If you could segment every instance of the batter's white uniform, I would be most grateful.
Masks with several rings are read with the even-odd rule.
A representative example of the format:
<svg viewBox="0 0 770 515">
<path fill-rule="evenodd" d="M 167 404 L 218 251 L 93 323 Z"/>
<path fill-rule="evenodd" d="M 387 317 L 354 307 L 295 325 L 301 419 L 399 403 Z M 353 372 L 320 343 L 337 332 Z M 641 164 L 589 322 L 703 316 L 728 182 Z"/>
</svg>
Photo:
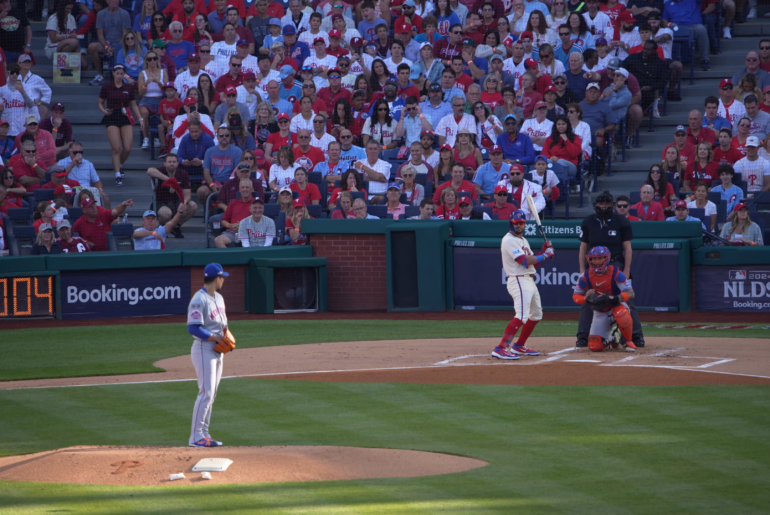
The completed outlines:
<svg viewBox="0 0 770 515">
<path fill-rule="evenodd" d="M 205 438 L 210 438 L 209 429 L 211 414 L 222 374 L 224 355 L 213 350 L 217 342 L 207 341 L 202 341 L 196 338 L 191 349 L 191 359 L 196 371 L 199 391 L 194 407 L 189 445 Z M 218 292 L 211 297 L 203 287 L 192 298 L 188 307 L 188 325 L 202 325 L 204 329 L 214 335 L 223 336 L 227 329 L 227 320 L 223 298 Z"/>
<path fill-rule="evenodd" d="M 503 267 L 507 277 L 507 289 L 513 300 L 516 315 L 524 324 L 529 320 L 538 321 L 542 319 L 542 310 L 540 296 L 532 276 L 536 273 L 533 264 L 526 267 L 518 263 L 515 259 L 524 256 L 534 255 L 525 237 L 518 237 L 509 232 L 502 239 L 501 248 Z"/>
</svg>

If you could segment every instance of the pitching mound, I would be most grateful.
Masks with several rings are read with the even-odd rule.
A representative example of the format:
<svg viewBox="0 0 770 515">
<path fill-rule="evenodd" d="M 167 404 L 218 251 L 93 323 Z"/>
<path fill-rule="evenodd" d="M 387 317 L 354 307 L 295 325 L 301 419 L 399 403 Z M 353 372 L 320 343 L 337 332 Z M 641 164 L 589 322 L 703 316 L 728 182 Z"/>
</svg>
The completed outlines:
<svg viewBox="0 0 770 515">
<path fill-rule="evenodd" d="M 321 446 L 275 446 L 273 447 L 172 448 L 166 447 L 73 447 L 35 454 L 0 458 L 0 480 L 106 485 L 125 485 L 148 486 L 203 484 L 233 484 L 299 481 L 319 481 L 426 476 L 461 472 L 486 466 L 487 461 L 438 453 L 407 450 Z M 193 466 L 203 458 L 226 458 L 234 461 L 225 472 L 211 472 L 211 480 L 202 479 L 200 472 L 192 472 Z M 171 482 L 169 475 L 183 473 L 185 478 Z"/>
</svg>

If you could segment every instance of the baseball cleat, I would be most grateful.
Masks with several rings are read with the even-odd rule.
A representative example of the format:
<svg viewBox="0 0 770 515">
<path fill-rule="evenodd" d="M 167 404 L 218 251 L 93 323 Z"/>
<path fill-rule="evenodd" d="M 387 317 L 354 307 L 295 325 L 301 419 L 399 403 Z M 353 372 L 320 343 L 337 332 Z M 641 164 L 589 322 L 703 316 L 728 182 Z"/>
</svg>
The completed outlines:
<svg viewBox="0 0 770 515">
<path fill-rule="evenodd" d="M 634 352 L 637 348 L 633 341 L 626 341 L 625 344 L 625 346 L 627 350 L 630 349 Z"/>
<path fill-rule="evenodd" d="M 519 355 L 534 356 L 538 356 L 540 353 L 537 351 L 528 348 L 524 346 L 513 345 L 511 349 L 512 352 Z"/>
<path fill-rule="evenodd" d="M 499 359 L 510 360 L 518 360 L 519 356 L 510 352 L 506 349 L 495 348 L 492 353 L 492 356 Z"/>
<path fill-rule="evenodd" d="M 203 438 L 189 445 L 192 447 L 218 447 L 223 445 L 222 443 L 217 441 L 210 438 Z"/>
</svg>

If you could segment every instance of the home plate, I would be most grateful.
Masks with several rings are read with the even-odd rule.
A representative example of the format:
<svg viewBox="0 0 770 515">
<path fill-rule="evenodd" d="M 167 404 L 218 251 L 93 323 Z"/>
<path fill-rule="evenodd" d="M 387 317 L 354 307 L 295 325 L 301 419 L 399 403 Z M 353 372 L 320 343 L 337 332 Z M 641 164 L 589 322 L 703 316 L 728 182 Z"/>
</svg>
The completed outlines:
<svg viewBox="0 0 770 515">
<path fill-rule="evenodd" d="M 206 471 L 211 471 L 222 472 L 227 470 L 227 469 L 233 462 L 232 460 L 225 458 L 206 458 L 201 460 L 191 469 L 195 472 Z"/>
<path fill-rule="evenodd" d="M 577 359 L 579 360 L 566 360 L 563 362 L 568 362 L 587 363 L 601 363 L 601 361 L 599 360 L 581 359 Z"/>
</svg>

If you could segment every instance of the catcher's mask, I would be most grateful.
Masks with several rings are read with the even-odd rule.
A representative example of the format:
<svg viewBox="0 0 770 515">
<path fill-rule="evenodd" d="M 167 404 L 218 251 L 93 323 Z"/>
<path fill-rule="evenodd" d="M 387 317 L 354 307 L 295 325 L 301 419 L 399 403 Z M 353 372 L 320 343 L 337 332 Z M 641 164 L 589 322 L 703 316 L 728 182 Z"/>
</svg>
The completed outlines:
<svg viewBox="0 0 770 515">
<path fill-rule="evenodd" d="M 591 249 L 587 255 L 588 263 L 595 273 L 602 274 L 606 272 L 610 261 L 611 255 L 607 247 L 598 246 Z"/>
</svg>

